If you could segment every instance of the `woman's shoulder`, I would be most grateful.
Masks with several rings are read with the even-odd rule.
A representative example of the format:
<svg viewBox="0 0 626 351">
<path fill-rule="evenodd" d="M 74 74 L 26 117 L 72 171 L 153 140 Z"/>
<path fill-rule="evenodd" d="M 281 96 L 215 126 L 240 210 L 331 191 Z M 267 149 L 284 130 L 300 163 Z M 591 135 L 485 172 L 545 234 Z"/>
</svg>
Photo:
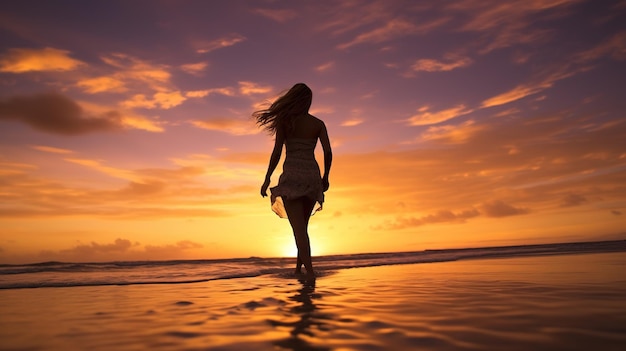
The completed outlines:
<svg viewBox="0 0 626 351">
<path fill-rule="evenodd" d="M 313 122 L 314 123 L 320 126 L 321 126 L 325 125 L 323 121 L 319 118 L 311 114 L 308 114 L 308 118 L 309 116 Z"/>
</svg>

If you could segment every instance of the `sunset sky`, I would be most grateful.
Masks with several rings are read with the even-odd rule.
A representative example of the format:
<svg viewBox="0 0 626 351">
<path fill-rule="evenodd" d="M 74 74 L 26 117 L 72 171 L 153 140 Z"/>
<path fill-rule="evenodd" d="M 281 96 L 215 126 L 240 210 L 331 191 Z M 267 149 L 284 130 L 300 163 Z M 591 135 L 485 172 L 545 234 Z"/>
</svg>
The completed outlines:
<svg viewBox="0 0 626 351">
<path fill-rule="evenodd" d="M 324 209 L 311 219 L 310 232 L 314 255 L 626 239 L 626 1 L 528 0 L 389 1 L 264 1 L 240 0 L 218 1 L 20 1 L 2 1 L 0 12 L 0 263 L 223 258 L 257 256 L 269 257 L 294 255 L 295 250 L 290 225 L 271 212 L 268 199 L 259 195 L 273 143 L 272 137 L 255 126 L 250 114 L 299 81 L 308 84 L 315 94 L 310 112 L 326 122 L 335 155 Z M 273 177 L 275 185 L 281 170 L 280 165 Z"/>
</svg>

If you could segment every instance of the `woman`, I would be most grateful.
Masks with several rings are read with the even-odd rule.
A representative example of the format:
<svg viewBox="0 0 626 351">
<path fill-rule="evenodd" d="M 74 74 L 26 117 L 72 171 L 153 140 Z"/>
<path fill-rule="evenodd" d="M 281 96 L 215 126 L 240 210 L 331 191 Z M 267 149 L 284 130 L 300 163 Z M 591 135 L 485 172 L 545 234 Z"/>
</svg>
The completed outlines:
<svg viewBox="0 0 626 351">
<path fill-rule="evenodd" d="M 295 274 L 301 274 L 301 265 L 305 266 L 307 279 L 315 279 L 315 273 L 312 265 L 308 226 L 310 216 L 317 210 L 321 210 L 325 192 L 329 187 L 329 173 L 332 161 L 332 153 L 329 139 L 324 122 L 308 113 L 312 100 L 312 90 L 303 83 L 298 83 L 273 103 L 268 109 L 257 111 L 253 113 L 258 125 L 265 128 L 271 135 L 275 135 L 275 141 L 264 183 L 261 188 L 261 196 L 266 197 L 271 176 L 279 162 L 284 144 L 286 148 L 286 156 L 278 185 L 270 189 L 272 208 L 279 216 L 288 218 L 292 227 L 298 251 Z M 319 139 L 324 151 L 324 175 L 320 177 L 320 169 L 315 159 L 314 150 Z"/>
</svg>

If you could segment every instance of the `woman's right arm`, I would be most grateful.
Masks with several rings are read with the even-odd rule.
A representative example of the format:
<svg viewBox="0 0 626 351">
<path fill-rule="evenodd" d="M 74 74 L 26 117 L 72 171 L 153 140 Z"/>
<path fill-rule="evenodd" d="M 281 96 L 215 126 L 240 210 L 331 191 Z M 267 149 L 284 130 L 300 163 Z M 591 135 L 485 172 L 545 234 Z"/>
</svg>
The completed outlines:
<svg viewBox="0 0 626 351">
<path fill-rule="evenodd" d="M 322 179 L 323 181 L 323 191 L 328 190 L 329 186 L 329 175 L 332 163 L 332 150 L 329 138 L 326 127 L 324 123 L 322 123 L 322 127 L 319 138 L 323 149 L 324 157 L 324 174 Z"/>
<path fill-rule="evenodd" d="M 279 128 L 276 132 L 275 142 L 273 150 L 270 158 L 269 163 L 264 182 L 261 188 L 261 196 L 267 196 L 267 190 L 269 186 L 271 180 L 271 176 L 278 164 L 280 159 L 284 142 L 284 134 Z"/>
</svg>

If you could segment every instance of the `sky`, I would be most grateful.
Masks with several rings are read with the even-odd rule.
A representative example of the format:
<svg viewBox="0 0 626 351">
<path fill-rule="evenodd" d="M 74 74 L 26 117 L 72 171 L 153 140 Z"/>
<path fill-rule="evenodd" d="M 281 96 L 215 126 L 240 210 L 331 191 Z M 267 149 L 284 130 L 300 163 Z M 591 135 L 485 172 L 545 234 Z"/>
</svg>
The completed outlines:
<svg viewBox="0 0 626 351">
<path fill-rule="evenodd" d="M 272 136 L 257 127 L 251 115 L 296 83 L 305 82 L 314 91 L 311 113 L 326 122 L 333 149 L 334 159 L 324 209 L 313 216 L 309 226 L 313 255 L 341 254 L 626 239 L 626 1 L 540 0 L 460 0 L 438 1 L 387 0 L 253 1 L 147 0 L 41 1 L 23 0 L 0 3 L 0 263 L 13 264 L 48 261 L 112 261 L 294 256 L 296 250 L 288 221 L 271 213 L 269 199 L 259 195 L 273 144 Z M 275 186 L 281 170 L 280 164 L 272 178 Z"/>
</svg>

